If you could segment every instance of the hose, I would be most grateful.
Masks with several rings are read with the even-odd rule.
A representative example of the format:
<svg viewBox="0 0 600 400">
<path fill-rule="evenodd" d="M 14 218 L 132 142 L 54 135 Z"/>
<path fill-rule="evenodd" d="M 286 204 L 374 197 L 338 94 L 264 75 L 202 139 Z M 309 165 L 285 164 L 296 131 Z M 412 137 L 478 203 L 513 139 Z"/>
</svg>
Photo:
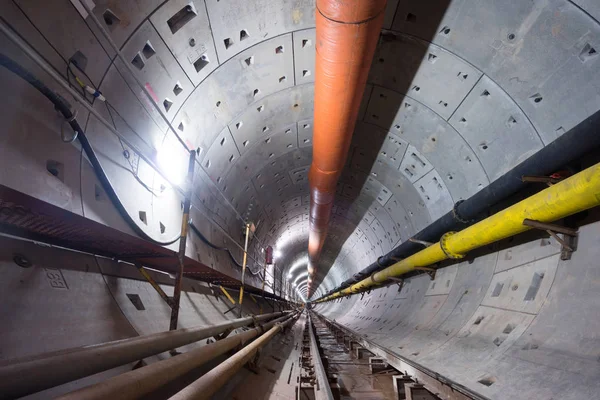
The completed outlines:
<svg viewBox="0 0 600 400">
<path fill-rule="evenodd" d="M 165 246 L 173 244 L 179 240 L 179 234 L 173 239 L 164 242 L 156 240 L 150 236 L 140 228 L 129 214 L 117 194 L 87 138 L 83 130 L 76 119 L 76 115 L 71 112 L 70 106 L 67 101 L 49 88 L 26 69 L 4 54 L 0 52 L 0 65 L 17 75 L 30 84 L 52 102 L 57 110 L 62 114 L 75 133 L 77 139 L 81 145 L 91 163 L 94 170 L 104 190 L 119 213 L 126 222 L 133 230 L 137 234 L 144 239 L 149 241 L 155 244 Z"/>
<path fill-rule="evenodd" d="M 381 270 L 423 249 L 418 241 L 436 242 L 446 232 L 464 229 L 485 215 L 490 208 L 512 195 L 524 189 L 528 184 L 521 179 L 524 175 L 541 176 L 547 176 L 564 167 L 578 158 L 596 151 L 600 145 L 600 135 L 597 130 L 600 125 L 600 110 L 596 112 L 519 164 L 483 189 L 464 201 L 458 202 L 452 210 L 413 236 L 416 241 L 405 241 L 397 247 L 379 258 L 373 263 L 322 296 L 319 299 L 344 289 Z"/>
</svg>

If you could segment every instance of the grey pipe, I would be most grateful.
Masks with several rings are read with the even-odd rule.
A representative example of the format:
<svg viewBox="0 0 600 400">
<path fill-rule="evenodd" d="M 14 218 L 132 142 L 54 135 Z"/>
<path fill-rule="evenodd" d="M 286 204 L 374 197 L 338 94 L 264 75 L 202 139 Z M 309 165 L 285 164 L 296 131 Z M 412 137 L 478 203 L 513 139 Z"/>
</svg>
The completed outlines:
<svg viewBox="0 0 600 400">
<path fill-rule="evenodd" d="M 286 315 L 263 325 L 223 339 L 202 347 L 150 365 L 116 376 L 107 380 L 64 395 L 57 399 L 64 400 L 99 400 L 103 399 L 120 400 L 136 399 L 148 394 L 194 369 L 238 346 L 242 346 L 279 322 L 290 319 L 292 315 Z"/>
<path fill-rule="evenodd" d="M 265 328 L 264 333 L 250 344 L 242 349 L 189 385 L 169 399 L 173 400 L 208 399 L 232 377 L 241 368 L 255 355 L 257 351 L 265 345 L 280 331 L 296 319 L 292 317 L 283 322 L 275 324 L 269 329 Z"/>
<path fill-rule="evenodd" d="M 7 399 L 20 397 L 56 386 L 68 382 L 138 360 L 219 334 L 227 330 L 249 325 L 256 321 L 262 321 L 281 316 L 286 313 L 278 312 L 246 318 L 237 319 L 207 327 L 200 327 L 163 332 L 100 344 L 75 348 L 19 359 L 9 360 L 0 367 L 0 399 Z"/>
</svg>

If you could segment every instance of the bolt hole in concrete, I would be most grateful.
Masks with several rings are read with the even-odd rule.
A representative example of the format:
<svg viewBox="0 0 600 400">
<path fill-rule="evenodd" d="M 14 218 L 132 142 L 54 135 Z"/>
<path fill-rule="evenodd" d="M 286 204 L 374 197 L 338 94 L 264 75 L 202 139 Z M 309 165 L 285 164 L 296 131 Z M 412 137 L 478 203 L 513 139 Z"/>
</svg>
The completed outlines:
<svg viewBox="0 0 600 400">
<path fill-rule="evenodd" d="M 139 309 L 140 311 L 145 310 L 145 307 L 141 299 L 138 294 L 133 294 L 127 293 L 126 295 L 130 301 L 138 311 Z"/>
<path fill-rule="evenodd" d="M 33 266 L 32 262 L 25 256 L 21 254 L 17 253 L 13 255 L 13 260 L 15 264 L 23 268 L 29 268 Z"/>
<path fill-rule="evenodd" d="M 64 182 L 64 165 L 61 163 L 57 161 L 53 160 L 47 160 L 46 164 L 46 168 L 49 173 L 61 181 Z"/>
<path fill-rule="evenodd" d="M 109 29 L 109 31 L 113 31 L 120 22 L 120 19 L 109 9 L 107 9 L 103 14 L 103 19 L 105 23 Z"/>
<path fill-rule="evenodd" d="M 496 382 L 496 378 L 491 376 L 489 376 L 487 377 L 482 378 L 477 382 L 479 383 L 486 386 L 491 386 Z"/>
<path fill-rule="evenodd" d="M 181 9 L 168 20 L 167 23 L 173 35 L 182 28 L 189 22 L 197 16 L 197 13 L 195 8 L 194 3 L 191 2 L 185 6 Z"/>
</svg>

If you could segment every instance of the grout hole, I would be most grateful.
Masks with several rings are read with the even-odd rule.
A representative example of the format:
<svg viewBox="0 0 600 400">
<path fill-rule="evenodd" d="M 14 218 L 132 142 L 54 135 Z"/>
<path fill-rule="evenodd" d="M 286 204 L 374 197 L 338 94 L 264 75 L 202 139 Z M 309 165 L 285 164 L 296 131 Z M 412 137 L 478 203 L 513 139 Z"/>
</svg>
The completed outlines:
<svg viewBox="0 0 600 400">
<path fill-rule="evenodd" d="M 543 97 L 538 93 L 537 93 L 533 95 L 529 98 L 535 105 L 540 104 L 543 99 Z"/>
<path fill-rule="evenodd" d="M 285 82 L 287 80 L 286 76 L 283 76 L 279 78 L 279 83 Z"/>
<path fill-rule="evenodd" d="M 262 112 L 264 109 L 264 105 L 259 105 L 261 106 L 257 107 L 257 111 L 260 112 Z"/>
<path fill-rule="evenodd" d="M 243 146 L 246 147 L 248 146 L 249 142 L 248 140 L 247 140 L 243 142 Z"/>
<path fill-rule="evenodd" d="M 166 229 L 165 225 L 161 222 L 159 222 L 159 227 L 161 234 L 164 234 L 166 230 Z"/>
<path fill-rule="evenodd" d="M 307 77 L 311 75 L 311 71 L 309 70 L 303 70 L 302 72 L 302 76 L 305 77 Z"/>
<path fill-rule="evenodd" d="M 280 54 L 284 53 L 284 47 L 282 46 L 277 46 L 275 50 L 276 54 Z"/>
<path fill-rule="evenodd" d="M 253 94 L 254 98 L 255 97 L 260 93 L 260 90 L 258 89 L 254 89 Z"/>
<path fill-rule="evenodd" d="M 241 121 L 237 123 L 236 124 L 236 129 L 240 129 L 243 125 L 243 122 Z"/>
<path fill-rule="evenodd" d="M 450 31 L 451 31 L 449 27 L 448 26 L 444 26 L 440 31 L 439 33 L 445 36 L 449 35 Z"/>
<path fill-rule="evenodd" d="M 220 144 L 222 147 L 225 143 L 226 141 L 226 139 L 227 138 L 223 137 L 220 142 Z"/>
<path fill-rule="evenodd" d="M 432 63 L 432 64 L 436 62 L 437 60 L 437 56 L 435 54 L 431 53 L 429 53 L 428 56 L 428 62 Z"/>
<path fill-rule="evenodd" d="M 478 325 L 483 321 L 484 317 L 485 316 L 478 316 L 474 322 L 473 324 L 476 325 Z"/>
<path fill-rule="evenodd" d="M 302 42 L 302 48 L 309 46 L 313 45 L 312 44 L 312 40 L 308 39 L 303 39 Z"/>
<path fill-rule="evenodd" d="M 178 130 L 183 131 L 184 131 L 184 126 L 183 122 L 179 122 L 181 123 L 178 125 Z"/>
<path fill-rule="evenodd" d="M 233 44 L 233 40 L 232 42 L 231 38 L 227 38 L 225 39 L 224 40 L 224 44 L 226 49 L 229 49 Z"/>
<path fill-rule="evenodd" d="M 254 56 L 249 56 L 251 57 L 246 58 L 244 61 L 247 66 L 253 65 L 254 63 Z"/>
<path fill-rule="evenodd" d="M 240 41 L 242 41 L 250 37 L 249 36 L 249 35 L 247 31 L 245 30 L 241 30 L 240 33 Z"/>
<path fill-rule="evenodd" d="M 406 16 L 406 21 L 410 23 L 416 23 L 417 18 L 415 14 L 409 13 Z"/>
<path fill-rule="evenodd" d="M 490 92 L 488 90 L 484 90 L 481 95 L 481 96 L 485 97 L 489 97 L 490 96 Z"/>
</svg>

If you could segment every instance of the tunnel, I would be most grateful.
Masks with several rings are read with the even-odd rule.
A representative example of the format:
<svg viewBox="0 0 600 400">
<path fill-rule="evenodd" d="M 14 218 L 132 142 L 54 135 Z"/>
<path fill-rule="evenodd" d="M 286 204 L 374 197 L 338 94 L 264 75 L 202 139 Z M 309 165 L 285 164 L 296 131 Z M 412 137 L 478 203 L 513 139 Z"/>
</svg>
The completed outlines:
<svg viewBox="0 0 600 400">
<path fill-rule="evenodd" d="M 69 0 L 7 0 L 0 3 L 0 67 L 2 127 L 0 141 L 0 399 L 126 399 L 600 399 L 600 3 L 596 0 Z"/>
</svg>

